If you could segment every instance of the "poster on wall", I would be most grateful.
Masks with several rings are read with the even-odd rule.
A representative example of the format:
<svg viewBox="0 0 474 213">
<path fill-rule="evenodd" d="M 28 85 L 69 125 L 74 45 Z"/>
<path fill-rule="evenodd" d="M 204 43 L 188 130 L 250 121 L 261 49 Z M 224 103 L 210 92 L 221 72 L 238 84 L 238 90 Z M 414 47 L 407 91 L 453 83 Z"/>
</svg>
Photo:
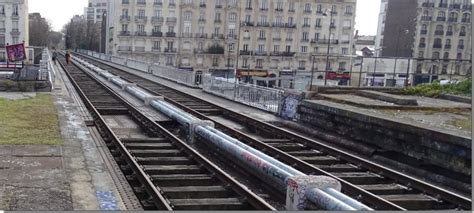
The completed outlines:
<svg viewBox="0 0 474 213">
<path fill-rule="evenodd" d="M 11 45 L 6 46 L 6 50 L 8 57 L 9 62 L 13 62 L 22 61 L 26 59 L 26 54 L 25 47 L 23 43 L 19 44 Z"/>
</svg>

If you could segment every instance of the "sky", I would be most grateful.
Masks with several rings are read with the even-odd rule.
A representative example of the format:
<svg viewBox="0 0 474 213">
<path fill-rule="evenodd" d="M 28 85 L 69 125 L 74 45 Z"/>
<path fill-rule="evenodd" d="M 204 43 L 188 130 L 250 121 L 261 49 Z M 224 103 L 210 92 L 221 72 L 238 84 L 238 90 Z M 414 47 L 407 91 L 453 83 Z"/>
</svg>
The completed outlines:
<svg viewBox="0 0 474 213">
<path fill-rule="evenodd" d="M 52 23 L 53 30 L 60 31 L 65 24 L 76 14 L 81 15 L 84 13 L 84 9 L 87 5 L 88 0 L 29 0 L 29 13 L 38 12 Z M 356 30 L 359 30 L 359 35 L 375 35 L 377 30 L 378 15 L 380 8 L 380 0 L 357 0 L 356 23 Z"/>
</svg>

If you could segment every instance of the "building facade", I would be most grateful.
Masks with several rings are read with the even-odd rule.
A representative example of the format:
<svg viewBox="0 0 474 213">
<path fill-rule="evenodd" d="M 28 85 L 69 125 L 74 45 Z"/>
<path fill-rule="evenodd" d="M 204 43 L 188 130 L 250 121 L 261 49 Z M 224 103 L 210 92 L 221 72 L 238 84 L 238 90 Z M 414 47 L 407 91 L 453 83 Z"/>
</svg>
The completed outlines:
<svg viewBox="0 0 474 213">
<path fill-rule="evenodd" d="M 29 23 L 28 4 L 28 0 L 0 0 L 0 62 L 6 61 L 6 55 L 5 51 L 4 46 L 8 44 L 16 44 L 24 42 L 25 46 L 29 46 Z"/>
<path fill-rule="evenodd" d="M 326 69 L 326 56 L 329 49 L 330 56 L 329 71 L 345 71 L 349 69 L 351 59 L 341 59 L 335 55 L 353 55 L 353 38 L 355 19 L 356 0 L 211 0 L 110 0 L 108 5 L 107 32 L 107 53 L 149 62 L 163 64 L 206 72 L 211 72 L 217 76 L 226 76 L 233 75 L 235 68 L 239 77 L 278 75 L 283 72 L 307 75 L 314 69 L 323 74 Z"/>
<path fill-rule="evenodd" d="M 383 50 L 384 31 L 385 29 L 386 15 L 388 8 L 388 0 L 381 0 L 380 11 L 378 19 L 377 32 L 376 38 L 375 41 L 375 46 L 376 56 L 382 55 L 381 54 Z"/>
<path fill-rule="evenodd" d="M 88 5 L 88 7 L 84 8 L 84 16 L 86 19 L 86 21 L 94 23 L 98 23 L 102 22 L 103 14 L 107 12 L 107 10 L 108 0 L 89 0 Z"/>
<path fill-rule="evenodd" d="M 472 75 L 472 4 L 470 0 L 418 0 L 416 34 L 414 45 L 414 55 L 417 60 L 415 66 L 415 82 L 424 82 L 436 79 L 461 79 L 468 75 Z"/>
</svg>

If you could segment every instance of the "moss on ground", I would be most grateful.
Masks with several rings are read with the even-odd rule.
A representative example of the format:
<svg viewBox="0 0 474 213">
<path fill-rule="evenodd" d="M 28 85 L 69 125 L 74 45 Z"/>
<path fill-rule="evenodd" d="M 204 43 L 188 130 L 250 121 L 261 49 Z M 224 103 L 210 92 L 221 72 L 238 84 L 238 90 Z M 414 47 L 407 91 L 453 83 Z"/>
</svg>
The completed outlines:
<svg viewBox="0 0 474 213">
<path fill-rule="evenodd" d="M 439 81 L 435 81 L 434 83 L 430 84 L 424 84 L 412 87 L 403 88 L 402 92 L 406 95 L 416 95 L 421 96 L 432 97 L 436 98 L 443 94 L 449 94 L 467 96 L 471 96 L 472 92 L 472 78 L 467 79 L 462 81 L 458 83 L 452 83 L 444 85 L 441 85 Z"/>
<path fill-rule="evenodd" d="M 0 98 L 0 144 L 5 145 L 9 144 L 10 145 L 56 145 L 62 143 L 60 133 L 58 116 L 51 95 L 43 94 L 38 94 L 35 98 L 20 100 L 9 100 Z"/>
<path fill-rule="evenodd" d="M 448 124 L 460 129 L 467 130 L 471 130 L 472 128 L 472 118 L 471 116 L 467 119 L 460 119 L 449 121 Z"/>
</svg>

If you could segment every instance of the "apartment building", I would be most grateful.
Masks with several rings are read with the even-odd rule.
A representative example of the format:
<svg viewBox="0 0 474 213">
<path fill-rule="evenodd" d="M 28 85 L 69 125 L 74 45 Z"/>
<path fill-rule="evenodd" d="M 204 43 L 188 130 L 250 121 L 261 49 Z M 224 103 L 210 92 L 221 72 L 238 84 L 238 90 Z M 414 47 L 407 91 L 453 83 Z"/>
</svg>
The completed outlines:
<svg viewBox="0 0 474 213">
<path fill-rule="evenodd" d="M 108 0 L 89 0 L 88 5 L 88 7 L 84 8 L 84 16 L 88 22 L 97 23 L 102 22 L 103 14 L 106 13 L 107 9 Z"/>
<path fill-rule="evenodd" d="M 29 38 L 29 25 L 28 4 L 28 0 L 0 0 L 0 62 L 6 61 L 6 55 L 4 47 L 7 44 L 16 44 L 24 42 L 26 47 L 28 46 Z"/>
<path fill-rule="evenodd" d="M 332 71 L 349 71 L 350 61 L 339 55 L 353 55 L 353 38 L 355 19 L 356 0 L 180 0 L 128 0 L 114 1 L 110 0 L 108 5 L 107 34 L 107 53 L 149 62 L 164 64 L 197 71 L 210 72 L 217 76 L 226 76 L 233 75 L 235 68 L 239 77 L 277 75 L 281 72 L 301 73 L 307 76 L 313 67 L 322 74 L 326 68 L 326 57 L 328 50 L 331 55 L 328 68 Z"/>
<path fill-rule="evenodd" d="M 380 10 L 378 20 L 377 35 L 375 41 L 375 46 L 376 56 L 382 55 L 381 54 L 383 50 L 382 45 L 383 47 L 384 34 L 386 18 L 386 14 L 388 9 L 388 0 L 381 0 Z"/>
<path fill-rule="evenodd" d="M 414 48 L 414 56 L 418 59 L 414 68 L 416 76 L 415 82 L 424 82 L 436 79 L 461 79 L 468 75 L 472 75 L 472 14 L 472 5 L 471 0 L 418 0 L 416 34 Z"/>
</svg>

